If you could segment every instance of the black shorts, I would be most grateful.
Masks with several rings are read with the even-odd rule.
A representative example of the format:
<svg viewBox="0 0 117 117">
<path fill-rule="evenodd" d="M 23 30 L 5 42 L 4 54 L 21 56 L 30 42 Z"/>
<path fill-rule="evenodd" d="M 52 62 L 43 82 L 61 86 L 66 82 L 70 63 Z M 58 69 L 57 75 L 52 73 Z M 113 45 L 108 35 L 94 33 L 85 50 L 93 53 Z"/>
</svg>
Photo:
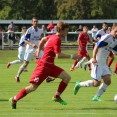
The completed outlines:
<svg viewBox="0 0 117 117">
<path fill-rule="evenodd" d="M 2 40 L 0 40 L 0 46 L 2 46 Z"/>
</svg>

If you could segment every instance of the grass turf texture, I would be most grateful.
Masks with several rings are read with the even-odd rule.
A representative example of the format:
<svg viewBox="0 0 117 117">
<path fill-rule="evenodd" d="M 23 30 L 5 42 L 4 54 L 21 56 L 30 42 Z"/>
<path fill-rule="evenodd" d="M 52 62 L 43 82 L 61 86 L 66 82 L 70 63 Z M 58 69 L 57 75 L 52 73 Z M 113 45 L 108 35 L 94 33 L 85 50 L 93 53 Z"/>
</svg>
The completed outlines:
<svg viewBox="0 0 117 117">
<path fill-rule="evenodd" d="M 0 49 L 0 117 L 14 117 L 12 116 L 19 117 L 62 117 L 60 116 L 69 117 L 115 117 L 117 114 L 117 105 L 113 100 L 114 96 L 117 92 L 117 76 L 112 75 L 112 82 L 105 93 L 102 95 L 101 99 L 106 100 L 102 102 L 95 102 L 91 101 L 92 97 L 94 96 L 98 89 L 98 88 L 89 87 L 89 88 L 82 87 L 79 91 L 77 95 L 73 95 L 73 89 L 76 81 L 82 81 L 86 80 L 91 79 L 90 74 L 88 71 L 84 71 L 83 69 L 79 69 L 72 72 L 69 69 L 74 61 L 71 59 L 56 59 L 55 61 L 56 65 L 57 65 L 65 69 L 72 77 L 72 78 L 67 88 L 63 94 L 61 95 L 62 99 L 68 102 L 68 105 L 62 105 L 56 102 L 51 101 L 54 93 L 55 93 L 57 88 L 60 81 L 60 79 L 56 79 L 56 80 L 50 83 L 43 82 L 35 92 L 31 93 L 17 103 L 17 108 L 18 109 L 14 110 L 11 109 L 9 104 L 8 99 L 18 93 L 21 89 L 22 88 L 29 85 L 28 81 L 36 65 L 35 61 L 31 61 L 28 67 L 28 72 L 22 74 L 21 77 L 21 83 L 16 83 L 14 79 L 14 77 L 16 74 L 18 69 L 21 64 L 19 64 L 11 65 L 9 69 L 5 68 L 8 61 L 11 61 L 17 59 L 17 50 L 10 51 L 6 50 L 2 51 Z M 65 51 L 66 50 L 62 51 L 69 54 L 74 53 L 78 52 L 74 50 L 69 50 Z M 111 70 L 113 71 L 114 64 L 117 60 L 116 56 L 113 65 L 112 63 Z M 91 56 L 91 52 L 90 50 L 90 54 Z"/>
</svg>

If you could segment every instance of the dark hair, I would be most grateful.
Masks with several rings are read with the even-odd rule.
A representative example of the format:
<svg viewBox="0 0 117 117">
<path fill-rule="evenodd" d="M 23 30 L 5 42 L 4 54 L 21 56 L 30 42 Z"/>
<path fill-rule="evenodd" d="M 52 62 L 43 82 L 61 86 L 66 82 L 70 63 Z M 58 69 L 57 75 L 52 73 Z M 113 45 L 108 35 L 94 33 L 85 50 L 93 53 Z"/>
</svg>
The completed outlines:
<svg viewBox="0 0 117 117">
<path fill-rule="evenodd" d="M 57 32 L 60 32 L 60 30 L 64 30 L 65 28 L 69 28 L 69 24 L 65 22 L 60 21 L 59 23 L 58 21 L 56 28 Z"/>
<path fill-rule="evenodd" d="M 103 22 L 102 26 L 104 24 L 108 25 L 107 22 Z"/>
<path fill-rule="evenodd" d="M 32 20 L 35 19 L 39 20 L 36 18 L 38 17 L 33 17 Z"/>
</svg>

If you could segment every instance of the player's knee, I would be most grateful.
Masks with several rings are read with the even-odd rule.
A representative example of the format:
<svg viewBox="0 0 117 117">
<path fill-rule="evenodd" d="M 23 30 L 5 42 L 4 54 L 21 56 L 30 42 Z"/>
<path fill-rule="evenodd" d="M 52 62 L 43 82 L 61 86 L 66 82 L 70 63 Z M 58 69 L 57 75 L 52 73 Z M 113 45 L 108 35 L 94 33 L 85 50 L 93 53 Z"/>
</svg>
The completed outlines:
<svg viewBox="0 0 117 117">
<path fill-rule="evenodd" d="M 94 81 L 93 84 L 94 87 L 96 87 L 100 86 L 100 83 L 102 82 L 98 81 Z"/>
<path fill-rule="evenodd" d="M 104 81 L 105 84 L 110 85 L 111 84 L 111 80 L 110 79 L 106 81 Z"/>
<path fill-rule="evenodd" d="M 69 75 L 65 75 L 63 79 L 64 82 L 69 83 L 70 79 L 71 81 L 71 76 Z"/>
</svg>

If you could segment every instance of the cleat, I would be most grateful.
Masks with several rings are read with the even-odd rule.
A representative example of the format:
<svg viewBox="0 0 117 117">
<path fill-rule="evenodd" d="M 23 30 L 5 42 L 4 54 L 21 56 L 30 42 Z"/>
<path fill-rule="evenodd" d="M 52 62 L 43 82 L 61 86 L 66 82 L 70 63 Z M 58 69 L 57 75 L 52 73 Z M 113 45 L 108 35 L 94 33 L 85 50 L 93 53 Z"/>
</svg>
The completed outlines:
<svg viewBox="0 0 117 117">
<path fill-rule="evenodd" d="M 15 76 L 15 81 L 19 83 L 20 81 L 19 77 Z"/>
<path fill-rule="evenodd" d="M 80 82 L 78 82 L 80 81 L 76 82 L 75 86 L 73 92 L 74 90 L 74 94 L 75 96 L 80 88 Z"/>
<path fill-rule="evenodd" d="M 11 64 L 10 63 L 9 61 L 7 64 L 7 68 L 9 68 Z"/>
<path fill-rule="evenodd" d="M 92 99 L 92 101 L 102 101 L 99 96 L 94 96 Z"/>
<path fill-rule="evenodd" d="M 75 69 L 74 68 L 70 68 L 70 71 L 74 71 Z"/>
<path fill-rule="evenodd" d="M 87 67 L 88 66 L 84 63 L 83 67 L 86 72 Z"/>
<path fill-rule="evenodd" d="M 67 105 L 67 101 L 66 103 L 65 101 L 61 99 L 61 97 L 58 98 L 52 97 L 52 99 L 54 102 L 58 102 L 63 105 Z"/>
<path fill-rule="evenodd" d="M 28 70 L 23 70 L 23 72 L 28 72 Z"/>
<path fill-rule="evenodd" d="M 12 109 L 16 109 L 16 101 L 15 104 L 12 100 L 12 98 L 10 98 L 9 101 Z"/>
<path fill-rule="evenodd" d="M 46 80 L 47 83 L 51 82 L 55 80 L 54 78 L 47 77 Z"/>
</svg>

